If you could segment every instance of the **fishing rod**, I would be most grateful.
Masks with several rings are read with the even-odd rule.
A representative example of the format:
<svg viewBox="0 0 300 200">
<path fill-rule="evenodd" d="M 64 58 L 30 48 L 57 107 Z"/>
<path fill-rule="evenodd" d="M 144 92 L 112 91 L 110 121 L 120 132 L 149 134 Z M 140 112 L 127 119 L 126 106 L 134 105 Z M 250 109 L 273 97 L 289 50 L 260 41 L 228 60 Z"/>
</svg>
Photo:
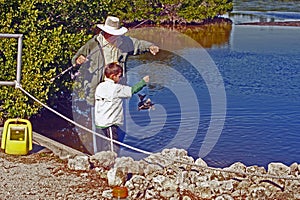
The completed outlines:
<svg viewBox="0 0 300 200">
<path fill-rule="evenodd" d="M 60 77 L 73 68 L 74 68 L 81 65 L 82 64 L 78 65 L 80 64 L 75 64 L 71 66 L 66 69 L 56 76 L 50 79 L 51 83 L 52 82 L 56 79 Z M 149 20 L 147 19 L 148 20 L 144 20 L 140 23 L 132 28 L 133 29 L 137 28 L 137 27 L 142 25 L 143 24 Z M 111 42 L 111 43 L 115 42 L 118 38 L 117 36 L 116 38 L 114 38 Z M 106 44 L 102 47 L 100 48 L 102 48 L 107 45 L 108 45 L 108 43 Z"/>
<path fill-rule="evenodd" d="M 56 79 L 60 77 L 70 70 L 74 67 L 74 68 L 79 65 L 75 64 L 71 66 L 66 69 L 56 76 L 50 79 L 51 83 L 52 82 Z"/>
<path fill-rule="evenodd" d="M 56 76 L 50 79 L 51 83 L 52 82 L 56 79 L 60 77 L 73 68 L 78 67 L 85 63 L 85 62 L 89 61 L 89 57 L 90 57 L 94 54 L 99 51 L 101 51 L 102 48 L 109 44 L 108 42 L 107 44 L 106 44 L 103 46 L 99 47 L 99 49 L 97 48 L 91 52 L 88 56 L 85 57 L 85 61 L 83 63 L 79 64 L 74 64 L 69 67 Z M 115 37 L 117 38 L 113 38 L 111 41 L 112 44 L 114 42 L 119 38 Z"/>
</svg>

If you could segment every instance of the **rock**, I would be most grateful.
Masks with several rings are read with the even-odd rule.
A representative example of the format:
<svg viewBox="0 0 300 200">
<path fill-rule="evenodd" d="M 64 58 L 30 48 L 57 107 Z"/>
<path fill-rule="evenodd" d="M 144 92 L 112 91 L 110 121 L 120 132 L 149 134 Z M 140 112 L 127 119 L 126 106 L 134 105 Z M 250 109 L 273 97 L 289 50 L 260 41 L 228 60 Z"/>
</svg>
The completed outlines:
<svg viewBox="0 0 300 200">
<path fill-rule="evenodd" d="M 124 185 L 127 178 L 127 174 L 120 170 L 118 169 L 120 168 L 114 168 L 110 169 L 107 173 L 108 185 L 111 186 L 120 186 Z"/>
<path fill-rule="evenodd" d="M 173 196 L 175 192 L 173 191 L 161 191 L 160 194 L 161 197 L 169 199 Z"/>
<path fill-rule="evenodd" d="M 68 159 L 68 168 L 74 170 L 89 170 L 90 168 L 89 157 L 87 156 L 76 156 L 73 158 Z"/>
<path fill-rule="evenodd" d="M 112 194 L 112 189 L 108 189 L 110 190 L 104 190 L 102 193 L 102 197 L 105 198 L 112 199 L 113 195 Z"/>
<path fill-rule="evenodd" d="M 187 196 L 184 196 L 183 195 L 182 200 L 191 200 L 191 198 Z"/>
<path fill-rule="evenodd" d="M 154 164 L 146 163 L 146 162 L 142 160 L 141 162 L 140 160 L 140 165 L 143 170 L 144 173 L 146 177 L 152 177 L 150 176 L 154 173 L 163 173 L 164 168 L 160 165 L 158 164 Z"/>
<path fill-rule="evenodd" d="M 261 175 L 266 175 L 267 172 L 266 171 L 264 167 L 252 166 L 246 168 L 246 173 L 251 174 L 253 174 L 253 176 L 250 176 L 251 181 L 253 181 L 255 183 L 259 183 L 259 182 L 261 179 Z"/>
<path fill-rule="evenodd" d="M 224 179 L 235 178 L 243 178 L 245 173 L 246 173 L 246 167 L 243 163 L 239 162 L 237 162 L 226 168 L 223 169 L 226 171 L 233 172 L 237 172 L 235 173 L 222 173 L 224 177 Z"/>
<path fill-rule="evenodd" d="M 225 170 L 228 169 L 230 171 L 232 171 L 244 173 L 246 172 L 246 167 L 243 163 L 239 162 L 237 162 L 233 164 L 228 168 L 225 168 Z"/>
<path fill-rule="evenodd" d="M 196 189 L 197 194 L 200 194 L 199 198 L 200 197 L 206 199 L 212 199 L 213 195 L 214 196 L 213 190 L 210 186 L 212 185 L 211 184 L 207 182 L 202 184 L 201 185 L 201 186 Z"/>
<path fill-rule="evenodd" d="M 250 188 L 249 193 L 249 197 L 252 197 L 254 199 L 268 199 L 268 198 L 270 194 L 266 189 L 267 188 L 263 187 L 259 186 L 260 187 L 255 186 L 255 187 Z"/>
<path fill-rule="evenodd" d="M 195 165 L 202 166 L 203 167 L 207 167 L 208 165 L 207 164 L 203 159 L 199 158 L 195 161 Z"/>
<path fill-rule="evenodd" d="M 129 157 L 117 157 L 115 161 L 114 168 L 118 168 L 118 170 L 122 171 L 125 175 L 125 173 L 136 174 L 141 174 L 143 173 L 143 169 L 140 167 L 140 163 L 138 161 L 134 161 L 133 158 Z"/>
<path fill-rule="evenodd" d="M 214 199 L 216 200 L 233 200 L 235 199 L 231 196 L 227 194 L 222 194 L 224 195 L 218 196 Z"/>
<path fill-rule="evenodd" d="M 268 174 L 272 175 L 281 176 L 285 176 L 289 175 L 291 171 L 289 167 L 281 163 L 269 163 L 268 166 Z"/>
<path fill-rule="evenodd" d="M 153 200 L 154 199 L 158 197 L 159 195 L 159 193 L 153 189 L 149 190 L 150 189 L 147 189 L 145 195 L 145 199 Z"/>
<path fill-rule="evenodd" d="M 299 165 L 297 163 L 293 163 L 292 165 L 291 163 L 290 170 L 291 175 L 297 176 L 298 174 L 299 176 Z"/>
<path fill-rule="evenodd" d="M 90 162 L 92 163 L 93 167 L 97 167 L 106 169 L 110 169 L 115 163 L 115 159 L 117 158 L 117 154 L 115 152 L 107 151 L 102 151 L 104 152 L 99 152 L 94 155 L 93 154 L 90 158 Z"/>
</svg>

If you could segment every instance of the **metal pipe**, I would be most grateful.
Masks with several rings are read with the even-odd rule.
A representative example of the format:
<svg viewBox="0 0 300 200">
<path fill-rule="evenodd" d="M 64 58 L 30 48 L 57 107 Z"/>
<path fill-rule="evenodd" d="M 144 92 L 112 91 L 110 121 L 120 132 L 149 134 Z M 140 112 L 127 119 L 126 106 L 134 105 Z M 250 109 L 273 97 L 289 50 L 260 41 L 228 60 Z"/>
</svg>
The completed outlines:
<svg viewBox="0 0 300 200">
<path fill-rule="evenodd" d="M 20 35 L 20 37 L 18 39 L 18 47 L 17 62 L 17 70 L 16 79 L 17 83 L 21 84 L 20 83 L 21 79 L 21 73 L 22 57 L 22 35 Z"/>
<path fill-rule="evenodd" d="M 10 85 L 14 86 L 15 85 L 19 85 L 21 80 L 21 74 L 22 56 L 22 40 L 23 34 L 12 34 L 0 33 L 0 38 L 17 38 L 18 40 L 18 44 L 17 61 L 17 66 L 16 81 L 0 81 L 0 85 Z"/>
<path fill-rule="evenodd" d="M 0 81 L 0 85 L 8 85 L 15 86 L 16 82 L 15 84 L 15 81 Z"/>
<path fill-rule="evenodd" d="M 19 38 L 23 36 L 23 34 L 6 34 L 0 33 L 0 37 L 13 38 Z"/>
</svg>

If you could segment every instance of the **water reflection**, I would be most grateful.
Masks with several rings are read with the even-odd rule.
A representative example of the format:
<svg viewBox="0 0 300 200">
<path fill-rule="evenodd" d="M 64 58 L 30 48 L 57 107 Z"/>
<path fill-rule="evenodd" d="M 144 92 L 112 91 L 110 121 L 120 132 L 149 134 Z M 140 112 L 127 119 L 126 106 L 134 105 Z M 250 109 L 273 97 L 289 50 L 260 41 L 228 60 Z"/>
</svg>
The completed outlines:
<svg viewBox="0 0 300 200">
<path fill-rule="evenodd" d="M 204 48 L 211 48 L 215 46 L 221 46 L 228 45 L 229 40 L 232 28 L 232 24 L 227 22 L 221 22 L 223 23 L 210 24 L 198 26 L 192 26 L 170 27 L 155 27 L 157 28 L 152 30 L 150 26 L 145 33 L 143 28 L 139 29 L 129 30 L 129 35 L 136 38 L 140 39 L 144 39 L 146 37 L 151 41 L 157 44 L 162 44 L 167 50 L 170 47 L 175 47 L 180 49 L 185 48 L 192 48 L 196 47 L 200 44 Z M 185 39 L 178 34 L 174 34 L 173 32 L 178 32 L 190 37 L 191 38 L 196 41 L 196 43 L 188 38 Z M 174 45 L 174 42 L 178 43 L 178 45 Z M 158 35 L 165 36 L 163 37 L 158 37 Z M 179 49 L 173 49 L 175 51 Z"/>
</svg>

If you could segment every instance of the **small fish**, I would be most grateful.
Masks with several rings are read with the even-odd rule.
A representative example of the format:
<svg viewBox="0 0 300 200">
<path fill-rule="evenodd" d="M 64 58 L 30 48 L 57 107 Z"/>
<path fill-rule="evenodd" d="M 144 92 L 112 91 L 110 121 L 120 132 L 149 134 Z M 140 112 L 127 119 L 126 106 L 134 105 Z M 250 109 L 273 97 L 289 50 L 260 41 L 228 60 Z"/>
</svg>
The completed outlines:
<svg viewBox="0 0 300 200">
<path fill-rule="evenodd" d="M 153 104 L 150 98 L 148 98 L 145 100 L 146 95 L 144 95 L 138 94 L 140 101 L 138 104 L 138 110 L 141 110 L 154 109 L 154 102 Z"/>
</svg>

